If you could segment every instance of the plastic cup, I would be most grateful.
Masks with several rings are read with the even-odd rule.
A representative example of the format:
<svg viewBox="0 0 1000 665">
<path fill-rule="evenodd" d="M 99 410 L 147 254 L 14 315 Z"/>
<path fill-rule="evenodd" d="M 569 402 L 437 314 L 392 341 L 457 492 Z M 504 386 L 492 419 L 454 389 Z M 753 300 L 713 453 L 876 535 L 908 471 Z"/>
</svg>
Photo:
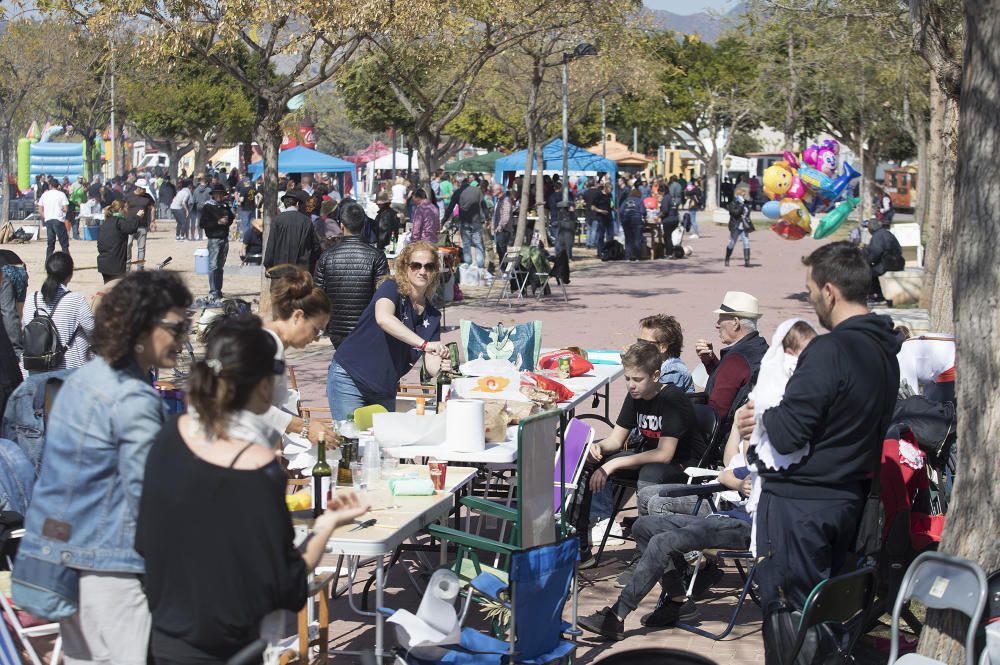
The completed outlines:
<svg viewBox="0 0 1000 665">
<path fill-rule="evenodd" d="M 367 479 L 364 472 L 364 467 L 362 462 L 351 462 L 350 467 L 352 475 L 353 485 L 353 489 L 357 492 L 363 492 L 367 490 Z"/>
<path fill-rule="evenodd" d="M 428 466 L 430 478 L 436 491 L 443 491 L 446 482 L 447 462 L 435 460 L 428 461 Z"/>
</svg>

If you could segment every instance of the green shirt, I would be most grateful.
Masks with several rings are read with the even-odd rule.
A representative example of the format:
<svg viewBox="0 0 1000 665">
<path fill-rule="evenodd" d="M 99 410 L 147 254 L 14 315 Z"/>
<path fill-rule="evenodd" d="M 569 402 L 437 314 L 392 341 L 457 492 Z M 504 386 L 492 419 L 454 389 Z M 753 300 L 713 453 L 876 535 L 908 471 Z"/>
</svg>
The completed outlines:
<svg viewBox="0 0 1000 665">
<path fill-rule="evenodd" d="M 453 184 L 448 180 L 442 180 L 440 183 L 441 198 L 446 202 L 450 201 L 450 199 L 453 193 Z"/>
</svg>

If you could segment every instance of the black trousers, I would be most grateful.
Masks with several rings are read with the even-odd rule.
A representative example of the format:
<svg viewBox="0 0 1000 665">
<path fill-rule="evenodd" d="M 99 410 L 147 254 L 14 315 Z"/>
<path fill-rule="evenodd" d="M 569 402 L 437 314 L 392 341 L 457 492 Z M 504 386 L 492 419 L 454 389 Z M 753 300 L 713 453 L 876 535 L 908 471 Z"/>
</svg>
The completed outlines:
<svg viewBox="0 0 1000 665">
<path fill-rule="evenodd" d="M 663 235 L 663 246 L 664 258 L 673 258 L 674 246 L 672 239 L 672 235 L 679 225 L 679 221 L 662 221 Z"/>
<path fill-rule="evenodd" d="M 756 511 L 757 529 L 756 541 L 758 558 L 756 577 L 765 621 L 765 633 L 779 614 L 802 609 L 809 594 L 818 583 L 840 573 L 853 546 L 865 498 L 859 489 L 856 498 L 832 498 L 828 496 L 814 499 L 788 498 L 768 493 L 766 483 Z M 764 640 L 766 663 L 779 662 L 778 654 L 767 653 L 768 640 Z"/>
</svg>

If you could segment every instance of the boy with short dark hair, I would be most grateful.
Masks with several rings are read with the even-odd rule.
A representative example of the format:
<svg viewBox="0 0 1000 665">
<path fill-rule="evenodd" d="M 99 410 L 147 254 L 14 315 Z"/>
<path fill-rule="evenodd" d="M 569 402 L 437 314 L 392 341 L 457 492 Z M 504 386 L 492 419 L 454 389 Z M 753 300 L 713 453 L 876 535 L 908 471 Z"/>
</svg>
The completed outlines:
<svg viewBox="0 0 1000 665">
<path fill-rule="evenodd" d="M 680 325 L 675 317 L 663 314 L 657 314 L 643 318 L 640 322 L 639 340 L 651 342 L 657 346 L 663 356 L 659 381 L 664 384 L 670 383 L 675 385 L 682 391 L 688 393 L 695 392 L 694 386 L 690 370 L 679 357 L 683 347 L 683 333 Z"/>
<path fill-rule="evenodd" d="M 595 561 L 590 551 L 589 534 L 591 493 L 601 491 L 611 476 L 616 474 L 637 479 L 639 487 L 684 481 L 683 468 L 697 463 L 706 448 L 690 399 L 674 385 L 659 383 L 662 354 L 655 344 L 639 340 L 624 353 L 622 359 L 628 392 L 612 433 L 605 440 L 591 445 L 589 458 L 578 484 L 583 490 L 575 525 L 581 538 L 581 568 L 589 567 Z M 638 429 L 639 443 L 630 444 L 629 436 L 633 429 Z"/>
</svg>

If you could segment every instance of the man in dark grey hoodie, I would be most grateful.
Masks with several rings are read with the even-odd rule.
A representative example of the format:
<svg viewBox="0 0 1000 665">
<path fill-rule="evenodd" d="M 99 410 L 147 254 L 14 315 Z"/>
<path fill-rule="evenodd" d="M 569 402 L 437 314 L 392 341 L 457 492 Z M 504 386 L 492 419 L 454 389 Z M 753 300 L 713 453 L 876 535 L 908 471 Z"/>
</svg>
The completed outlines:
<svg viewBox="0 0 1000 665">
<path fill-rule="evenodd" d="M 805 450 L 803 459 L 782 470 L 761 470 L 763 489 L 756 512 L 758 566 L 756 575 L 765 616 L 765 662 L 779 662 L 778 643 L 770 638 L 784 622 L 780 614 L 801 610 L 816 583 L 840 573 L 853 548 L 868 490 L 869 478 L 894 411 L 900 372 L 896 356 L 902 345 L 889 317 L 872 314 L 866 306 L 871 270 L 862 252 L 846 241 L 821 246 L 803 260 L 809 299 L 821 324 L 831 332 L 814 339 L 800 356 L 780 404 L 764 412 L 761 418 L 773 448 L 784 456 Z M 751 402 L 736 414 L 741 436 L 749 436 L 755 426 Z"/>
<path fill-rule="evenodd" d="M 203 230 L 200 224 L 201 211 L 211 198 L 211 194 L 212 188 L 207 182 L 206 178 L 203 174 L 199 176 L 197 184 L 192 191 L 193 207 L 190 219 L 190 233 L 189 238 L 194 241 L 194 235 L 197 230 L 199 242 L 203 238 Z"/>
</svg>

